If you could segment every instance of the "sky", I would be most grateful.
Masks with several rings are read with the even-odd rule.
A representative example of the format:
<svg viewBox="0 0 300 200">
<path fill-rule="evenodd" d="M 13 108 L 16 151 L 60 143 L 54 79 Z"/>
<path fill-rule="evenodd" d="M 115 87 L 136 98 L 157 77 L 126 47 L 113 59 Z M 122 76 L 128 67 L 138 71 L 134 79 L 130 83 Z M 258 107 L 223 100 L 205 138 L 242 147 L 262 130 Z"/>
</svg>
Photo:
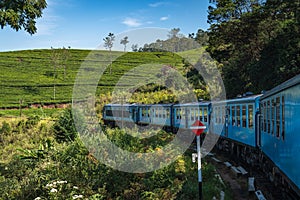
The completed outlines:
<svg viewBox="0 0 300 200">
<path fill-rule="evenodd" d="M 103 44 L 103 40 L 110 32 L 115 34 L 117 37 L 115 41 L 119 44 L 119 40 L 124 36 L 128 36 L 129 46 L 136 44 L 142 45 L 142 42 L 147 43 L 155 41 L 157 39 L 166 39 L 168 31 L 174 28 L 180 28 L 182 34 L 186 35 L 189 33 L 196 33 L 199 28 L 207 30 L 209 26 L 207 23 L 207 16 L 208 0 L 167 0 L 165 1 L 155 0 L 62 0 L 47 0 L 48 7 L 43 11 L 43 16 L 37 20 L 37 34 L 31 35 L 23 30 L 16 31 L 8 27 L 0 30 L 0 51 L 8 51 L 28 49 L 43 49 L 69 47 L 73 49 L 93 49 L 100 48 Z M 142 40 L 137 40 L 142 36 L 145 36 Z M 115 45 L 116 50 L 121 45 Z"/>
</svg>

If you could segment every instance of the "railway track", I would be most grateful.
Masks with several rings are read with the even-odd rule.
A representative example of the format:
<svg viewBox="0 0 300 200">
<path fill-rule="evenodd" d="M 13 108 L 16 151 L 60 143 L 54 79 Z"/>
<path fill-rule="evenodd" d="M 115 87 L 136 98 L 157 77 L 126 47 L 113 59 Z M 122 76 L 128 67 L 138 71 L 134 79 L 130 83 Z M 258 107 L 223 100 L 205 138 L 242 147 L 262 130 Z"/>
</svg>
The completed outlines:
<svg viewBox="0 0 300 200">
<path fill-rule="evenodd" d="M 248 191 L 249 187 L 248 182 L 248 177 L 254 177 L 254 181 L 255 191 L 261 191 L 261 192 L 266 200 L 293 200 L 297 198 L 290 195 L 289 193 L 285 192 L 284 186 L 280 185 L 276 186 L 270 180 L 267 174 L 263 173 L 259 168 L 251 166 L 242 160 L 232 156 L 230 153 L 225 153 L 217 150 L 213 150 L 213 156 L 208 157 L 207 161 L 215 165 L 217 171 L 225 182 L 229 185 L 232 191 L 234 199 L 239 200 L 247 199 L 248 200 L 252 200 L 259 199 L 254 191 Z M 246 170 L 247 174 L 237 173 L 231 168 L 235 166 L 241 166 Z M 228 163 L 232 164 L 229 168 Z M 227 161 L 227 165 L 225 164 Z"/>
</svg>

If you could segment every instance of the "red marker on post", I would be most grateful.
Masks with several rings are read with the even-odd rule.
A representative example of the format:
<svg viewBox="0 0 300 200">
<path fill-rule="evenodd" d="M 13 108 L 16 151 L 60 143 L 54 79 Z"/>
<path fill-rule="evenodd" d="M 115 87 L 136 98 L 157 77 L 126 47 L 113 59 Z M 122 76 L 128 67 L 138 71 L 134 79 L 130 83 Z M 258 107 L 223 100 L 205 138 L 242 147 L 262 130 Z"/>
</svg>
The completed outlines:
<svg viewBox="0 0 300 200">
<path fill-rule="evenodd" d="M 204 131 L 206 128 L 206 127 L 201 121 L 197 120 L 191 125 L 190 129 L 196 134 L 197 138 L 197 151 L 198 169 L 198 174 L 199 192 L 199 200 L 202 200 L 202 177 L 201 164 L 201 160 L 200 143 L 200 136 Z"/>
</svg>

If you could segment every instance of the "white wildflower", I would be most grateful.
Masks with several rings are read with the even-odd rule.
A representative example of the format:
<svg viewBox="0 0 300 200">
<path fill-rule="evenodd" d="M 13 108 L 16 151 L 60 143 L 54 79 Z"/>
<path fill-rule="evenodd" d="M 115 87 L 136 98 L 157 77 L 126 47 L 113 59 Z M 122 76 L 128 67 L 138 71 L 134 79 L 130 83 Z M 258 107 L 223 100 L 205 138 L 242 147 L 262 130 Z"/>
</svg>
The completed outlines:
<svg viewBox="0 0 300 200">
<path fill-rule="evenodd" d="M 74 194 L 73 199 L 76 199 L 83 198 L 83 195 L 75 195 Z"/>
<path fill-rule="evenodd" d="M 49 191 L 52 193 L 58 192 L 57 191 L 57 189 L 53 188 Z"/>
<path fill-rule="evenodd" d="M 52 183 L 49 184 L 47 184 L 46 187 L 47 188 L 51 187 L 52 189 L 53 185 Z"/>
<path fill-rule="evenodd" d="M 73 189 L 80 189 L 76 186 L 73 186 Z"/>
<path fill-rule="evenodd" d="M 33 200 L 41 200 L 41 197 L 37 197 Z"/>
<path fill-rule="evenodd" d="M 62 184 L 67 183 L 67 181 L 57 181 L 57 184 Z"/>
</svg>

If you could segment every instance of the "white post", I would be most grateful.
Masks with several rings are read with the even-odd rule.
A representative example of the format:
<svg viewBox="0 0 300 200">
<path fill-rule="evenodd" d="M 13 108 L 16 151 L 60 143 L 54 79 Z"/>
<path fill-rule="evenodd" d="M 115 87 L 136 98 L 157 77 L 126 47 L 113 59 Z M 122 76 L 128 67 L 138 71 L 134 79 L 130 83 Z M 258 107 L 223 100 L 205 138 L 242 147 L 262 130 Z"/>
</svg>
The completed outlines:
<svg viewBox="0 0 300 200">
<path fill-rule="evenodd" d="M 197 138 L 197 151 L 198 167 L 198 175 L 199 191 L 199 200 L 202 200 L 202 178 L 201 163 L 201 158 L 200 143 L 200 135 L 198 135 Z"/>
<path fill-rule="evenodd" d="M 225 193 L 226 192 L 222 191 L 220 193 L 220 200 L 224 200 L 225 198 Z"/>
</svg>

